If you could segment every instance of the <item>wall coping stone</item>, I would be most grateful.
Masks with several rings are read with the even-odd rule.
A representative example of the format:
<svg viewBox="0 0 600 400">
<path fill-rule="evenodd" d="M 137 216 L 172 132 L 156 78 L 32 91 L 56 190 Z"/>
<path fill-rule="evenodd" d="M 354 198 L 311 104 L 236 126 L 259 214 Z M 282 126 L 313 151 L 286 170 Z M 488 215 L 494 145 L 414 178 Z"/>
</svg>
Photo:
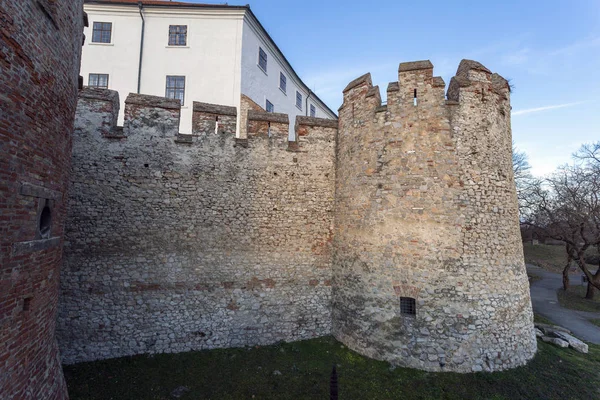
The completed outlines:
<svg viewBox="0 0 600 400">
<path fill-rule="evenodd" d="M 143 106 L 148 107 L 154 107 L 168 109 L 172 109 L 179 110 L 181 106 L 180 100 L 176 99 L 169 99 L 164 97 L 141 94 L 130 93 L 127 98 L 125 102 L 127 104 L 131 104 Z"/>
<path fill-rule="evenodd" d="M 419 70 L 433 69 L 434 67 L 430 60 L 420 60 L 422 61 L 404 62 L 399 64 L 399 68 L 398 71 L 401 72 L 405 72 Z"/>
<path fill-rule="evenodd" d="M 193 112 L 204 112 L 214 114 L 224 115 L 237 116 L 237 111 L 236 107 L 215 104 L 199 102 L 193 102 Z"/>
<path fill-rule="evenodd" d="M 296 124 L 299 125 L 310 126 L 314 127 L 315 126 L 333 128 L 338 128 L 338 122 L 337 120 L 321 118 L 305 116 L 296 116 Z"/>
<path fill-rule="evenodd" d="M 248 121 L 261 121 L 281 123 L 285 123 L 289 124 L 289 116 L 286 114 L 278 113 L 274 113 L 261 111 L 249 110 L 248 113 Z"/>
</svg>

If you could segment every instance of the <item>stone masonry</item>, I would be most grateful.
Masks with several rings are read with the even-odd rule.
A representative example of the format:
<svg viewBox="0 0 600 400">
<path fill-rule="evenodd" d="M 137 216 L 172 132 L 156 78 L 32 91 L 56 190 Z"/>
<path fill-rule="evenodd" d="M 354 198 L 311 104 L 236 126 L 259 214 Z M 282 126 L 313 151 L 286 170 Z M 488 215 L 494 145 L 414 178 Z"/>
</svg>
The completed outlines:
<svg viewBox="0 0 600 400">
<path fill-rule="evenodd" d="M 378 88 L 372 86 L 369 74 L 354 81 L 345 89 L 337 140 L 336 197 L 333 273 L 333 334 L 352 349 L 371 357 L 402 365 L 434 371 L 496 371 L 524 364 L 535 355 L 536 346 L 528 284 L 519 232 L 516 194 L 512 170 L 509 89 L 508 82 L 476 62 L 463 60 L 450 84 L 446 101 L 443 79 L 433 76 L 433 65 L 427 61 L 400 64 L 398 81 L 388 85 L 388 104 L 382 107 Z M 415 300 L 416 314 L 402 313 L 401 302 Z"/>
<path fill-rule="evenodd" d="M 87 89 L 81 93 L 75 126 L 72 181 L 63 272 L 58 336 L 64 361 L 69 363 L 142 353 L 171 352 L 261 344 L 306 339 L 331 334 L 331 239 L 333 231 L 334 171 L 334 143 L 337 126 L 320 119 L 299 142 L 288 147 L 288 116 L 255 111 L 248 114 L 248 139 L 235 139 L 235 109 L 194 103 L 194 135 L 178 135 L 179 105 L 175 101 L 150 96 L 130 95 L 126 102 L 124 130 L 120 132 L 114 125 L 119 103 L 115 91 Z M 228 121 L 229 129 L 215 129 L 216 119 Z"/>
<path fill-rule="evenodd" d="M 175 352 L 299 340 L 331 334 L 361 354 L 400 365 L 435 371 L 496 371 L 522 365 L 534 356 L 536 348 L 532 311 L 519 233 L 515 187 L 512 173 L 509 84 L 477 62 L 464 60 L 450 83 L 446 100 L 444 80 L 434 75 L 429 60 L 400 64 L 398 81 L 388 85 L 388 103 L 382 107 L 380 94 L 368 74 L 347 85 L 339 122 L 301 116 L 290 122 L 287 115 L 268 113 L 244 101 L 239 119 L 235 108 L 195 102 L 192 135 L 179 135 L 179 103 L 152 96 L 130 95 L 126 102 L 124 128 L 117 128 L 118 97 L 113 91 L 86 89 L 80 95 L 75 126 L 72 175 L 57 333 L 64 362 L 71 363 L 144 353 Z M 295 141 L 288 142 L 288 124 L 295 123 Z M 235 138 L 236 119 L 243 122 L 240 138 Z"/>
<path fill-rule="evenodd" d="M 77 96 L 79 66 L 84 24 L 83 0 L 56 1 L 52 0 L 0 0 L 0 400 L 31 400 L 64 399 L 68 398 L 55 337 L 55 330 L 64 227 L 71 157 L 71 141 Z"/>
</svg>

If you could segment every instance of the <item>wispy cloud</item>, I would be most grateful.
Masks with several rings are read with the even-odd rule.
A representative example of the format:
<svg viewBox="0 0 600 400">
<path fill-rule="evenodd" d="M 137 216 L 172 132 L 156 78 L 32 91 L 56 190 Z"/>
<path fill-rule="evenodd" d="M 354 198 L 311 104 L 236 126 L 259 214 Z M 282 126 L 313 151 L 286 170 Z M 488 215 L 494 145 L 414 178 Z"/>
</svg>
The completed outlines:
<svg viewBox="0 0 600 400">
<path fill-rule="evenodd" d="M 572 103 L 567 103 L 555 105 L 546 106 L 519 110 L 512 112 L 512 116 L 515 116 L 528 114 L 546 111 L 548 110 L 565 108 L 575 106 L 581 104 L 585 102 L 574 102 Z"/>
</svg>

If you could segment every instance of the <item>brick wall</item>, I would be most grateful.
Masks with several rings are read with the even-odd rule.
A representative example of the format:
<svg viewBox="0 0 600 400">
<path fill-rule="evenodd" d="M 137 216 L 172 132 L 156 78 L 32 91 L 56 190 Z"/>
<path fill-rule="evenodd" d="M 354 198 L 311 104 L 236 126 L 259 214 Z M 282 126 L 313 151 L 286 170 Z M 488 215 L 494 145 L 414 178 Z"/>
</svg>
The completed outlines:
<svg viewBox="0 0 600 400">
<path fill-rule="evenodd" d="M 67 194 L 73 120 L 76 105 L 78 76 L 83 27 L 83 0 L 59 1 L 18 0 L 0 2 L 0 299 L 0 399 L 66 399 L 67 395 L 54 335 Z"/>
<path fill-rule="evenodd" d="M 105 90 L 103 95 L 90 96 L 86 89 L 80 97 L 74 136 L 73 166 L 64 266 L 62 271 L 58 337 L 64 361 L 69 363 L 142 353 L 175 352 L 222 347 L 271 344 L 281 340 L 291 341 L 331 334 L 331 238 L 333 226 L 334 139 L 337 128 L 330 121 L 314 119 L 297 142 L 288 147 L 288 116 L 258 112 L 250 112 L 248 139 L 235 139 L 235 127 L 214 132 L 214 120 L 233 117 L 228 107 L 195 104 L 193 135 L 177 135 L 179 109 L 165 99 L 134 95 L 126 101 L 124 134 L 106 134 L 96 127 L 113 120 L 108 110 L 115 110 L 118 101 L 113 92 Z"/>
</svg>

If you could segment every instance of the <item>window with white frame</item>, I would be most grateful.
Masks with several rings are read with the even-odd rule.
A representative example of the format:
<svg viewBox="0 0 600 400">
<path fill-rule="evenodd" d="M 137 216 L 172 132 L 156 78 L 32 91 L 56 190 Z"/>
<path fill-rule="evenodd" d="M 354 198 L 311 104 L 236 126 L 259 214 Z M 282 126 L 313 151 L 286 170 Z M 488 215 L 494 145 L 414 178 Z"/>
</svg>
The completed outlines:
<svg viewBox="0 0 600 400">
<path fill-rule="evenodd" d="M 280 89 L 285 93 L 286 93 L 287 87 L 287 80 L 286 76 L 282 73 L 280 73 Z"/>
<path fill-rule="evenodd" d="M 169 39 L 168 46 L 187 46 L 187 25 L 169 25 Z"/>
<path fill-rule="evenodd" d="M 88 86 L 91 87 L 108 89 L 109 74 L 100 74 L 92 73 L 90 74 L 89 75 Z"/>
<path fill-rule="evenodd" d="M 302 104 L 303 98 L 302 94 L 298 91 L 296 91 L 296 107 L 302 110 Z"/>
<path fill-rule="evenodd" d="M 274 106 L 267 98 L 266 103 L 266 111 L 271 113 L 274 112 Z"/>
<path fill-rule="evenodd" d="M 259 48 L 259 57 L 258 64 L 261 69 L 266 73 L 267 71 L 267 54 L 260 46 Z"/>
<path fill-rule="evenodd" d="M 112 35 L 112 23 L 108 22 L 94 22 L 93 24 L 92 43 L 111 43 Z"/>
<path fill-rule="evenodd" d="M 315 106 L 311 104 L 310 107 L 310 116 L 312 117 L 316 117 L 316 110 Z"/>
<path fill-rule="evenodd" d="M 184 105 L 185 91 L 185 76 L 167 76 L 166 81 L 166 97 L 172 99 L 180 99 L 182 107 Z"/>
</svg>

